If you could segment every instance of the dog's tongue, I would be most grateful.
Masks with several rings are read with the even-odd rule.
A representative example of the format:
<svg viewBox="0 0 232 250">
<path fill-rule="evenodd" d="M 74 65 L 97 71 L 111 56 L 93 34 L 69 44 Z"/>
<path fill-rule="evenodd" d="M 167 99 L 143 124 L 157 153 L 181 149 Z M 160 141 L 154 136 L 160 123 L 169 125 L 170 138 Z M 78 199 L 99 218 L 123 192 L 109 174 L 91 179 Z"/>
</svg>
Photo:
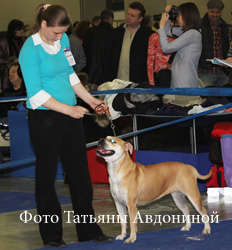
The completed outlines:
<svg viewBox="0 0 232 250">
<path fill-rule="evenodd" d="M 98 147 L 97 152 L 100 152 L 102 154 L 108 154 L 113 153 L 111 152 L 113 151 L 109 150 L 103 148 L 99 148 Z"/>
</svg>

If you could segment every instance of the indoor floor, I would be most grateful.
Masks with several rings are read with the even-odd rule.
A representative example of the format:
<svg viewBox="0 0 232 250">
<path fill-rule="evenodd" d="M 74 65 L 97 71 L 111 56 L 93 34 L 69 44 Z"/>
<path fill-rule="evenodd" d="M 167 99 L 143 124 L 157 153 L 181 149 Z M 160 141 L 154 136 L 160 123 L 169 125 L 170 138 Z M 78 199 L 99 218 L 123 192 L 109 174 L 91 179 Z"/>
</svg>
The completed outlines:
<svg viewBox="0 0 232 250">
<path fill-rule="evenodd" d="M 33 217 L 36 215 L 36 211 L 34 201 L 34 178 L 23 178 L 7 177 L 8 176 L 0 178 L 0 193 L 1 197 L 0 206 L 0 250 L 27 250 L 43 248 L 43 245 L 39 234 L 38 225 L 32 220 L 25 224 L 21 219 L 25 219 L 25 215 L 24 211 L 28 211 L 27 218 L 29 218 L 29 212 Z M 170 195 L 169 195 L 139 209 L 142 220 L 140 222 L 138 226 L 138 232 L 144 232 L 161 230 L 173 227 L 180 227 L 184 224 L 174 223 L 162 223 L 162 225 L 149 222 L 146 223 L 145 219 L 146 215 L 152 215 L 153 219 L 155 214 L 163 216 L 168 215 L 176 215 L 181 214 L 174 204 Z M 106 217 L 106 215 L 117 215 L 114 203 L 111 197 L 108 184 L 93 184 L 94 194 L 93 206 L 95 210 L 96 216 L 103 215 Z M 232 198 L 228 197 L 218 197 L 214 199 L 208 197 L 206 192 L 201 193 L 204 206 L 205 206 L 210 216 L 217 212 L 220 221 L 225 220 L 232 219 Z M 69 199 L 69 191 L 68 184 L 66 184 L 61 180 L 56 181 L 57 195 L 62 198 L 62 207 L 63 211 L 73 211 Z M 63 238 L 67 244 L 76 243 L 77 240 L 74 223 L 68 223 L 67 215 L 64 215 L 63 222 L 64 233 L 63 234 Z M 119 223 L 108 223 L 106 219 L 104 223 L 99 223 L 105 234 L 115 237 L 120 233 L 120 227 Z M 197 214 L 193 207 L 189 204 L 191 210 L 191 214 Z M 136 250 L 136 242 L 134 246 Z M 105 243 L 97 243 L 101 244 Z"/>
</svg>

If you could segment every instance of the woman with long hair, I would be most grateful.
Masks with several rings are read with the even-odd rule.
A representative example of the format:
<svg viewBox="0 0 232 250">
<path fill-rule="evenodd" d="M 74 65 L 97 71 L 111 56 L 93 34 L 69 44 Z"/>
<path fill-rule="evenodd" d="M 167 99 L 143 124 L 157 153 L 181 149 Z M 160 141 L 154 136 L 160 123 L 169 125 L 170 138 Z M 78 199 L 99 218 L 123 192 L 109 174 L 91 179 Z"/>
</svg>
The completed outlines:
<svg viewBox="0 0 232 250">
<path fill-rule="evenodd" d="M 28 117 L 30 137 L 33 145 L 36 157 L 36 177 L 35 192 L 38 216 L 42 219 L 39 224 L 40 233 L 44 244 L 50 247 L 64 247 L 65 243 L 62 237 L 62 210 L 54 186 L 58 160 L 60 158 L 68 178 L 73 209 L 72 215 L 79 219 L 75 225 L 79 241 L 87 241 L 91 240 L 100 241 L 108 241 L 112 239 L 104 234 L 97 224 L 93 222 L 94 212 L 92 205 L 92 200 L 93 192 L 88 167 L 84 129 L 81 118 L 89 111 L 85 108 L 77 104 L 77 95 L 93 109 L 100 105 L 103 113 L 108 107 L 98 99 L 94 98 L 83 86 L 74 71 L 73 66 L 75 63 L 71 51 L 68 37 L 65 33 L 71 23 L 69 12 L 63 6 L 46 4 L 39 7 L 37 11 L 36 23 L 33 27 L 33 34 L 26 41 L 20 53 L 19 59 L 27 91 L 27 99 Z"/>
<path fill-rule="evenodd" d="M 169 14 L 168 14 L 172 6 L 168 5 L 165 9 L 165 13 L 163 13 L 160 23 L 160 28 L 158 31 L 160 39 L 161 48 L 164 53 L 176 53 L 171 69 L 171 87 L 176 88 L 194 88 L 199 87 L 199 81 L 197 71 L 199 59 L 201 54 L 202 46 L 202 39 L 200 31 L 200 24 L 201 20 L 199 11 L 197 7 L 194 3 L 189 2 L 180 5 L 177 9 L 177 20 L 182 34 L 172 42 L 169 42 L 167 35 L 171 35 L 173 29 L 178 29 L 174 28 L 170 25 Z"/>
<path fill-rule="evenodd" d="M 82 43 L 88 30 L 90 29 L 91 23 L 90 21 L 86 19 L 87 20 L 81 20 L 74 30 L 75 35 L 76 35 L 81 42 Z"/>
</svg>

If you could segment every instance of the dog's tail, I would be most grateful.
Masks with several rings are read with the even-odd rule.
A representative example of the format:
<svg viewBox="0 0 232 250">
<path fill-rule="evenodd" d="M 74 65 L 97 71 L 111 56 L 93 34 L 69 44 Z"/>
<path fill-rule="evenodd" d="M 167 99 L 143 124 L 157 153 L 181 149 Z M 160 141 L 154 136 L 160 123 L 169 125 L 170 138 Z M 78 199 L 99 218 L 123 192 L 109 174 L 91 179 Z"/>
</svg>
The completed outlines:
<svg viewBox="0 0 232 250">
<path fill-rule="evenodd" d="M 197 170 L 196 168 L 194 172 L 196 176 L 196 177 L 201 180 L 205 180 L 209 179 L 212 175 L 213 172 L 211 168 L 209 172 L 207 175 L 201 175 Z"/>
</svg>

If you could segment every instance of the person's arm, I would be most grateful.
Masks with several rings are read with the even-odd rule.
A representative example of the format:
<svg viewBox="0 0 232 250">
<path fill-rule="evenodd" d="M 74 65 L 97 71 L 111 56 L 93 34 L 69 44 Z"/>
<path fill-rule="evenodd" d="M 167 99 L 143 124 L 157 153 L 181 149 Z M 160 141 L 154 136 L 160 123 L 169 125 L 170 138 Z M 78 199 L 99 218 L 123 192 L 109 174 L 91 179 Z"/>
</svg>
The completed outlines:
<svg viewBox="0 0 232 250">
<path fill-rule="evenodd" d="M 5 66 L 6 64 L 7 66 L 8 60 L 8 50 L 9 52 L 7 40 L 6 38 L 2 38 L 1 40 L 0 38 L 0 64 Z"/>
<path fill-rule="evenodd" d="M 60 102 L 54 98 L 48 93 L 43 89 L 40 76 L 40 59 L 39 55 L 37 51 L 34 47 L 34 45 L 32 45 L 28 42 L 22 49 L 19 57 L 19 61 L 27 90 L 27 95 L 29 99 L 32 109 L 35 109 L 41 106 L 70 116 L 76 118 L 84 117 L 83 116 L 88 110 L 82 107 L 78 106 L 70 106 Z M 70 67 L 70 72 L 74 73 L 73 67 Z M 77 79 L 74 83 L 78 82 L 78 77 Z"/>
<path fill-rule="evenodd" d="M 84 87 L 81 83 L 79 83 L 74 85 L 73 84 L 73 88 L 77 96 L 83 100 L 86 104 L 87 103 L 94 111 L 96 107 L 102 103 L 103 107 L 104 107 L 105 111 L 99 112 L 100 113 L 105 113 L 106 110 L 107 110 L 107 106 L 100 100 L 91 95 Z"/>
<path fill-rule="evenodd" d="M 75 70 L 77 71 L 75 72 L 81 72 L 81 71 L 86 65 L 86 57 L 83 49 L 81 44 L 80 42 L 81 47 L 79 51 L 78 56 L 77 66 Z"/>
<path fill-rule="evenodd" d="M 89 105 L 94 111 L 98 105 L 102 104 L 102 107 L 104 109 L 98 112 L 100 114 L 106 113 L 104 112 L 109 109 L 108 108 L 102 101 L 92 96 L 84 87 L 77 76 L 72 67 L 70 67 L 70 75 L 69 80 L 70 78 L 70 84 L 71 84 L 76 95 Z M 70 106 L 60 102 L 51 96 L 50 98 L 41 105 L 42 106 L 51 110 L 53 110 L 70 116 L 74 118 L 81 118 L 85 115 L 84 114 L 89 112 L 89 110 L 81 106 Z"/>
<path fill-rule="evenodd" d="M 101 107 L 103 110 L 98 111 L 99 115 L 105 113 L 108 109 L 107 105 L 106 105 L 100 100 L 92 96 L 84 87 L 80 81 L 80 80 L 74 71 L 73 67 L 70 67 L 69 80 L 70 83 L 76 95 L 89 105 L 94 111 L 98 105 L 102 104 Z M 43 102 L 42 106 L 49 109 L 68 115 L 74 118 L 79 118 L 83 117 L 85 113 L 89 112 L 89 110 L 81 106 L 70 106 L 60 102 L 51 96 L 46 102 Z"/>
<path fill-rule="evenodd" d="M 147 64 L 147 71 L 149 84 L 153 85 L 155 84 L 154 81 L 154 71 L 155 57 L 156 48 L 155 50 L 155 44 L 154 39 L 155 41 L 155 36 L 156 35 L 152 34 L 149 39 L 148 49 Z"/>
<path fill-rule="evenodd" d="M 75 36 L 74 35 L 70 35 L 69 39 L 70 43 L 70 47 L 76 63 L 76 65 L 74 65 L 74 68 L 75 72 L 79 73 L 86 65 L 86 57 L 81 43 L 79 39 Z"/>
<path fill-rule="evenodd" d="M 27 96 L 31 105 L 32 109 L 36 109 L 49 99 L 52 96 L 43 89 L 40 74 L 40 58 L 38 53 L 32 41 L 32 40 L 31 36 L 27 42 L 26 40 L 26 43 L 21 50 L 19 57 L 19 61 L 21 68 L 25 84 L 27 91 Z"/>
<path fill-rule="evenodd" d="M 232 63 L 232 57 L 229 57 L 226 59 L 227 61 Z"/>
<path fill-rule="evenodd" d="M 70 106 L 60 102 L 55 99 L 56 98 L 50 97 L 47 101 L 42 104 L 42 106 L 51 110 L 68 115 L 74 118 L 79 118 L 83 117 L 85 113 L 89 112 L 87 109 L 81 106 Z"/>
<path fill-rule="evenodd" d="M 83 115 L 89 111 L 85 108 L 80 106 L 70 106 L 61 102 L 57 100 L 44 90 L 42 86 L 40 74 L 40 58 L 38 53 L 34 46 L 29 44 L 22 49 L 20 55 L 19 60 L 21 67 L 27 90 L 27 94 L 33 110 L 41 106 L 70 116 L 74 118 L 79 118 L 85 116 Z M 93 97 L 86 91 L 86 92 L 81 89 L 85 90 L 76 74 L 75 73 L 73 67 L 70 67 L 69 80 L 76 94 L 82 98 L 85 101 L 94 109 L 97 105 L 103 102 Z"/>
<path fill-rule="evenodd" d="M 165 29 L 167 36 L 172 37 L 178 37 L 182 35 L 183 33 L 183 28 L 181 27 L 175 27 L 174 25 L 174 28 L 171 24 L 170 20 L 168 20 L 167 25 L 166 23 Z"/>
<path fill-rule="evenodd" d="M 200 32 L 199 32 L 195 30 L 190 30 L 184 33 L 179 37 L 174 40 L 175 41 L 169 42 L 164 28 L 160 29 L 158 31 L 159 34 L 161 47 L 163 52 L 167 54 L 175 52 L 187 45 L 193 43 L 197 39 L 201 39 L 201 37 Z"/>
<path fill-rule="evenodd" d="M 183 34 L 183 30 L 182 27 L 173 27 L 173 25 L 169 19 L 169 14 L 168 14 L 172 7 L 172 5 L 168 5 L 165 7 L 165 11 L 162 15 L 162 17 L 160 21 L 160 28 L 162 29 L 164 28 L 166 32 L 167 36 L 174 37 L 178 37 Z"/>
</svg>

